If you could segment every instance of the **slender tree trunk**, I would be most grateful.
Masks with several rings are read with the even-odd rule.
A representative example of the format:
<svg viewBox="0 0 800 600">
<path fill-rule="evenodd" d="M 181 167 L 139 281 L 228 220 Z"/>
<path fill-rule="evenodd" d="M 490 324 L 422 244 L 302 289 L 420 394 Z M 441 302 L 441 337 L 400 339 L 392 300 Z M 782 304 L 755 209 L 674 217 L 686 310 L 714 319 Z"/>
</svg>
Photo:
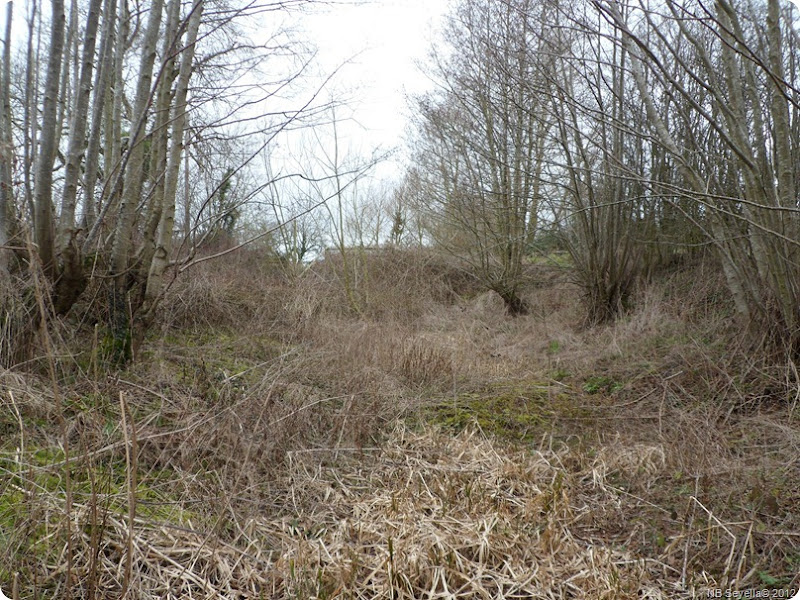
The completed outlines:
<svg viewBox="0 0 800 600">
<path fill-rule="evenodd" d="M 187 247 L 192 247 L 191 234 L 191 208 L 192 204 L 191 200 L 189 171 L 190 159 L 188 148 L 189 136 L 189 127 L 186 125 L 184 136 L 185 136 L 184 149 L 184 188 L 183 209 L 184 213 L 183 218 L 183 244 Z"/>
<path fill-rule="evenodd" d="M 64 190 L 59 221 L 58 250 L 63 251 L 71 242 L 75 234 L 75 214 L 80 167 L 86 145 L 86 126 L 95 56 L 95 50 L 102 0 L 90 0 L 85 29 L 78 86 L 76 92 L 76 101 L 72 113 L 66 162 Z"/>
<path fill-rule="evenodd" d="M 193 68 L 195 46 L 204 7 L 204 0 L 195 0 L 188 20 L 185 47 L 182 53 L 171 117 L 172 131 L 163 194 L 163 206 L 160 215 L 154 253 L 150 264 L 142 310 L 143 316 L 142 326 L 137 336 L 138 341 L 154 316 L 154 312 L 163 291 L 163 281 L 172 249 L 172 245 L 178 181 L 180 176 L 181 156 L 184 149 L 184 137 L 186 132 L 188 87 Z"/>
<path fill-rule="evenodd" d="M 115 45 L 114 71 L 112 79 L 113 83 L 113 102 L 109 105 L 105 120 L 104 182 L 103 194 L 100 200 L 100 215 L 97 221 L 90 231 L 84 244 L 84 248 L 91 245 L 103 224 L 102 215 L 117 208 L 121 188 L 121 175 L 123 147 L 122 132 L 123 108 L 125 93 L 124 70 L 124 59 L 128 44 L 128 37 L 130 26 L 130 14 L 127 4 L 127 0 L 120 0 L 119 11 L 119 28 Z M 127 141 L 130 146 L 130 134 Z M 136 118 L 131 114 L 131 119 Z M 118 180 L 120 185 L 115 185 Z"/>
<path fill-rule="evenodd" d="M 106 0 L 104 10 L 104 22 L 99 60 L 100 64 L 95 81 L 95 92 L 92 108 L 92 119 L 86 154 L 84 181 L 84 227 L 92 226 L 96 220 L 95 189 L 97 182 L 102 125 L 104 112 L 113 69 L 113 48 L 115 41 L 115 30 L 117 5 L 115 0 Z"/>
<path fill-rule="evenodd" d="M 35 96 L 34 74 L 36 70 L 33 68 L 34 60 L 34 26 L 37 13 L 37 0 L 31 0 L 31 11 L 29 17 L 26 56 L 25 92 L 23 114 L 23 133 L 24 137 L 23 152 L 23 178 L 25 203 L 35 224 L 35 214 L 33 198 L 32 169 L 36 152 L 36 128 L 31 126 L 34 109 L 37 103 Z"/>
<path fill-rule="evenodd" d="M 150 10 L 147 28 L 144 37 L 132 119 L 133 127 L 130 138 L 127 162 L 124 173 L 123 188 L 112 243 L 110 273 L 112 280 L 110 303 L 110 324 L 113 341 L 113 359 L 118 362 L 125 362 L 130 358 L 131 344 L 130 310 L 128 294 L 130 275 L 128 269 L 134 266 L 129 264 L 136 210 L 141 196 L 145 158 L 145 139 L 147 115 L 151 99 L 151 86 L 164 1 L 154 0 Z"/>
<path fill-rule="evenodd" d="M 175 68 L 176 55 L 179 50 L 179 25 L 181 4 L 179 0 L 169 0 L 166 10 L 167 16 L 162 50 L 163 62 L 161 66 L 161 74 L 158 83 L 154 108 L 154 122 L 150 136 L 150 161 L 148 171 L 150 180 L 149 197 L 144 222 L 144 228 L 140 249 L 137 253 L 137 262 L 141 263 L 144 269 L 148 268 L 152 260 L 156 242 L 155 238 L 165 201 L 164 188 L 169 139 L 170 119 L 170 108 L 172 104 L 172 86 L 177 75 Z"/>
<path fill-rule="evenodd" d="M 58 142 L 59 125 L 57 121 L 58 109 L 60 69 L 63 55 L 65 19 L 64 0 L 51 0 L 51 37 L 44 93 L 44 100 L 41 121 L 41 136 L 39 156 L 36 168 L 34 209 L 35 213 L 35 241 L 38 246 L 40 260 L 47 275 L 52 278 L 55 273 L 54 233 L 52 194 L 53 168 Z"/>
<path fill-rule="evenodd" d="M 86 278 L 82 265 L 81 253 L 76 239 L 75 214 L 80 167 L 85 148 L 87 114 L 91 92 L 92 72 L 94 67 L 96 39 L 102 0 L 91 0 L 85 28 L 83 47 L 80 62 L 80 73 L 75 92 L 75 100 L 72 110 L 66 163 L 64 188 L 56 242 L 56 249 L 60 263 L 54 297 L 54 305 L 57 312 L 63 314 L 71 307 L 81 294 L 85 285 Z"/>
<path fill-rule="evenodd" d="M 13 144 L 11 132 L 10 77 L 10 47 L 11 25 L 13 13 L 13 2 L 7 2 L 6 28 L 3 49 L 2 64 L 0 68 L 0 110 L 0 172 L 0 285 L 5 284 L 8 278 L 9 259 L 11 254 L 9 249 L 4 248 L 9 242 L 11 227 L 13 200 L 12 178 Z M 0 299 L 2 296 L 2 288 L 0 288 Z"/>
<path fill-rule="evenodd" d="M 66 126 L 70 119 L 73 106 L 73 87 L 71 62 L 77 50 L 78 8 L 77 0 L 70 0 L 70 9 L 68 22 L 65 13 L 66 36 L 61 63 L 60 88 L 57 123 L 57 138 L 60 142 Z"/>
<path fill-rule="evenodd" d="M 767 30 L 769 67 L 771 72 L 768 81 L 771 96 L 770 109 L 773 124 L 775 151 L 775 165 L 778 205 L 784 208 L 797 208 L 795 181 L 796 158 L 792 154 L 788 104 L 785 92 L 783 58 L 780 22 L 780 8 L 777 0 L 768 0 Z M 792 348 L 793 353 L 800 352 L 797 327 L 800 317 L 798 281 L 795 275 L 797 251 L 795 246 L 773 236 L 771 240 L 770 269 L 764 276 L 770 278 L 780 305 L 787 337 L 786 341 Z M 779 213 L 777 219 L 766 210 L 762 210 L 772 229 L 783 235 L 796 236 L 795 224 L 798 217 L 792 213 Z"/>
</svg>

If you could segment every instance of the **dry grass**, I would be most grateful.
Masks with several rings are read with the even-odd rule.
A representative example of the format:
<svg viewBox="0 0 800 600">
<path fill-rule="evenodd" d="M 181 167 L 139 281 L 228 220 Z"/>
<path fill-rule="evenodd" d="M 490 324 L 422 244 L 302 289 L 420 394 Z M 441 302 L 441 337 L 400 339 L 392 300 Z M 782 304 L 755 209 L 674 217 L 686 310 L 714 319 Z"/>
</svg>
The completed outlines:
<svg viewBox="0 0 800 600">
<path fill-rule="evenodd" d="M 20 279 L 9 280 L 5 278 L 0 281 L 0 368 L 7 368 L 24 362 L 36 355 L 36 332 L 38 324 L 35 300 L 31 291 L 31 282 Z"/>
<path fill-rule="evenodd" d="M 584 452 L 548 440 L 534 450 L 514 452 L 472 428 L 456 436 L 429 429 L 414 431 L 398 423 L 381 448 L 290 452 L 289 465 L 274 494 L 280 505 L 248 514 L 233 510 L 232 502 L 210 523 L 194 525 L 189 510 L 174 513 L 172 523 L 151 517 L 136 517 L 132 525 L 113 511 L 103 512 L 101 540 L 91 534 L 96 506 L 78 501 L 73 507 L 73 520 L 79 527 L 72 539 L 76 579 L 91 582 L 98 597 L 112 596 L 121 588 L 123 559 L 132 556 L 132 598 L 244 597 L 293 598 L 689 598 L 705 596 L 706 591 L 753 584 L 753 565 L 758 565 L 752 524 L 723 522 L 694 494 L 687 500 L 688 519 L 670 530 L 668 512 L 615 485 L 614 476 L 635 469 L 642 481 L 654 486 L 667 472 L 662 446 L 611 444 L 589 461 Z M 637 526 L 629 527 L 625 520 L 649 512 L 664 522 L 663 537 L 654 553 L 636 544 Z M 52 556 L 52 564 L 41 564 L 43 581 L 57 577 L 58 555 Z M 57 496 L 39 496 L 54 515 L 63 509 Z M 709 572 L 709 559 L 722 556 L 716 576 Z M 87 588 L 76 585 L 72 593 L 86 598 Z M 51 537 L 59 534 L 58 524 L 48 523 Z M 64 594 L 58 584 L 50 592 Z"/>
<path fill-rule="evenodd" d="M 289 280 L 255 254 L 236 255 L 224 269 L 204 264 L 170 289 L 157 335 L 146 342 L 139 361 L 124 371 L 105 374 L 92 357 L 92 335 L 57 325 L 56 391 L 38 359 L 0 374 L 0 548 L 0 585 L 8 594 L 15 579 L 22 597 L 114 598 L 127 587 L 129 598 L 703 598 L 707 589 L 797 588 L 800 557 L 798 379 L 794 369 L 752 359 L 730 334 L 729 310 L 713 268 L 664 276 L 639 291 L 636 309 L 610 326 L 581 328 L 579 293 L 559 271 L 538 267 L 527 299 L 535 310 L 527 318 L 509 318 L 495 294 L 478 292 L 464 276 L 429 254 L 391 252 L 362 256 L 358 312 L 347 309 L 335 260 Z M 66 422 L 57 428 L 59 400 Z"/>
<path fill-rule="evenodd" d="M 275 597 L 412 598 L 558 598 L 570 595 L 589 598 L 634 597 L 649 586 L 672 587 L 674 581 L 660 573 L 664 566 L 643 559 L 592 536 L 590 521 L 600 496 L 606 504 L 620 499 L 602 489 L 602 479 L 592 475 L 591 469 L 581 472 L 568 471 L 569 449 L 542 448 L 532 453 L 509 453 L 473 429 L 455 437 L 428 430 L 416 433 L 399 426 L 389 439 L 385 452 L 343 469 L 314 464 L 297 465 L 294 492 L 298 497 L 319 499 L 308 513 L 302 505 L 294 507 L 299 525 L 290 525 L 283 535 L 283 553 L 276 562 Z"/>
</svg>

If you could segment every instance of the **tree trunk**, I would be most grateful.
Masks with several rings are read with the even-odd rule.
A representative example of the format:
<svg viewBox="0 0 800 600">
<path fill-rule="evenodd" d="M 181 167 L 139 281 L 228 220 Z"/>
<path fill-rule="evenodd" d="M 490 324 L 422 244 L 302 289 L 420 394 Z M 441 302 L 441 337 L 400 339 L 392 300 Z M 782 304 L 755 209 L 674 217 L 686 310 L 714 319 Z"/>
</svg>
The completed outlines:
<svg viewBox="0 0 800 600">
<path fill-rule="evenodd" d="M 75 213 L 80 166 L 85 148 L 87 113 L 91 91 L 92 73 L 94 67 L 96 38 L 100 15 L 102 0 L 91 0 L 85 28 L 79 82 L 76 91 L 76 100 L 71 119 L 63 197 L 57 237 L 57 251 L 61 264 L 55 289 L 54 305 L 58 313 L 62 314 L 68 311 L 81 294 L 85 285 L 86 277 L 81 263 L 82 259 L 75 236 Z"/>
<path fill-rule="evenodd" d="M 141 325 L 138 329 L 135 341 L 137 347 L 154 317 L 154 313 L 163 292 L 163 281 L 172 249 L 172 245 L 178 180 L 180 176 L 181 155 L 184 150 L 184 141 L 187 113 L 187 99 L 189 83 L 192 74 L 196 42 L 204 6 L 204 0 L 195 0 L 188 19 L 185 47 L 182 53 L 171 117 L 172 132 L 162 197 L 163 201 L 155 244 L 155 250 L 149 268 L 142 309 Z"/>
<path fill-rule="evenodd" d="M 4 247 L 9 243 L 12 216 L 13 200 L 12 178 L 13 142 L 11 134 L 10 76 L 10 47 L 11 25 L 13 13 L 13 3 L 9 1 L 7 5 L 6 26 L 2 62 L 0 69 L 0 140 L 0 298 L 2 298 L 3 291 L 2 287 L 7 284 L 11 250 Z"/>
<path fill-rule="evenodd" d="M 53 169 L 58 143 L 59 125 L 57 121 L 58 109 L 60 70 L 64 47 L 65 12 L 63 0 L 51 0 L 51 36 L 44 92 L 44 100 L 41 121 L 40 150 L 36 169 L 34 203 L 35 217 L 34 238 L 39 250 L 39 257 L 45 272 L 51 279 L 55 273 L 54 232 L 52 196 Z"/>
<path fill-rule="evenodd" d="M 501 289 L 496 290 L 504 302 L 507 310 L 510 315 L 515 317 L 529 314 L 530 308 L 527 302 L 519 296 L 518 292 L 514 289 L 501 288 Z"/>
<path fill-rule="evenodd" d="M 151 86 L 164 0 L 154 0 L 150 10 L 148 23 L 143 44 L 132 120 L 133 126 L 131 133 L 127 162 L 123 176 L 123 187 L 112 243 L 110 273 L 112 279 L 110 304 L 110 323 L 112 342 L 112 359 L 122 364 L 131 358 L 131 309 L 128 299 L 130 275 L 130 255 L 136 211 L 141 196 L 145 158 L 145 139 L 147 115 L 151 99 Z"/>
<path fill-rule="evenodd" d="M 104 11 L 105 18 L 103 28 L 100 55 L 99 59 L 100 63 L 95 80 L 95 93 L 92 106 L 92 120 L 86 154 L 84 181 L 84 204 L 83 219 L 84 227 L 91 227 L 96 220 L 95 189 L 97 182 L 103 116 L 112 75 L 113 67 L 113 47 L 115 42 L 116 0 L 106 0 Z"/>
<path fill-rule="evenodd" d="M 32 169 L 36 146 L 36 137 L 37 129 L 32 124 L 36 104 L 34 78 L 35 69 L 33 68 L 34 58 L 34 51 L 33 47 L 35 16 L 37 12 L 37 0 L 31 0 L 31 10 L 29 16 L 26 55 L 25 92 L 23 114 L 23 130 L 24 134 L 23 153 L 23 179 L 25 203 L 34 222 L 36 213 L 33 198 Z"/>
<path fill-rule="evenodd" d="M 143 269 L 149 269 L 155 250 L 155 239 L 165 200 L 165 175 L 168 151 L 172 96 L 172 86 L 177 74 L 175 70 L 175 63 L 180 41 L 179 26 L 181 4 L 179 0 L 169 0 L 166 10 L 167 16 L 163 37 L 161 74 L 157 85 L 156 96 L 153 112 L 154 116 L 150 139 L 150 159 L 148 171 L 150 182 L 149 197 L 145 214 L 143 234 L 136 261 L 142 265 Z"/>
</svg>

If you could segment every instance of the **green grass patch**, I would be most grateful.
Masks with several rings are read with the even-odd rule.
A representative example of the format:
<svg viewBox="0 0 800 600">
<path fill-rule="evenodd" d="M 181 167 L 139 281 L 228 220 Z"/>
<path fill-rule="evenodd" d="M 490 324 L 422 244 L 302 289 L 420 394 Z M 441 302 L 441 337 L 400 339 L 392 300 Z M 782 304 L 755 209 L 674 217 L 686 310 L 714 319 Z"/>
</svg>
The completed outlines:
<svg viewBox="0 0 800 600">
<path fill-rule="evenodd" d="M 583 389 L 587 394 L 597 394 L 601 393 L 608 394 L 612 394 L 624 388 L 624 385 L 610 377 L 606 376 L 593 376 L 586 379 Z"/>
<path fill-rule="evenodd" d="M 72 456 L 70 467 L 64 464 L 64 452 L 58 448 L 40 448 L 26 453 L 19 462 L 9 457 L 0 457 L 0 465 L 7 474 L 11 474 L 0 489 L 0 538 L 36 520 L 36 510 L 46 507 L 49 512 L 66 506 L 67 467 L 69 471 L 73 503 L 77 506 L 85 506 L 95 502 L 102 509 L 123 517 L 128 513 L 128 475 L 126 463 L 122 458 L 105 461 L 88 466 L 80 456 Z M 145 474 L 140 473 L 136 484 L 137 513 L 139 517 L 176 523 L 184 522 L 187 517 L 173 493 L 175 474 L 169 471 L 150 470 Z"/>
<path fill-rule="evenodd" d="M 287 350 L 285 344 L 267 336 L 256 336 L 248 337 L 222 330 L 208 330 L 196 332 L 172 332 L 145 349 L 148 360 L 159 359 L 182 383 L 192 386 L 199 383 L 203 388 L 230 381 L 228 378 L 233 378 L 242 385 L 257 383 L 263 374 L 263 369 Z"/>
<path fill-rule="evenodd" d="M 574 415 L 577 409 L 569 395 L 564 393 L 563 388 L 554 388 L 547 384 L 536 381 L 511 381 L 489 385 L 479 390 L 461 394 L 454 399 L 443 399 L 429 410 L 428 421 L 452 430 L 460 431 L 476 423 L 485 433 L 510 441 L 529 442 L 536 440 L 552 421 L 560 415 Z"/>
<path fill-rule="evenodd" d="M 73 456 L 71 465 L 64 464 L 64 453 L 60 448 L 33 449 L 18 457 L 7 453 L 0 457 L 0 469 L 8 476 L 0 479 L 0 581 L 9 582 L 16 574 L 25 589 L 40 577 L 41 566 L 63 564 L 63 554 L 69 537 L 76 548 L 96 538 L 101 547 L 108 547 L 112 552 L 119 547 L 119 530 L 111 531 L 109 516 L 117 523 L 127 522 L 129 497 L 127 468 L 123 457 L 88 465 L 80 456 Z M 135 492 L 137 522 L 169 523 L 179 526 L 189 526 L 198 519 L 196 514 L 185 509 L 176 493 L 182 487 L 175 484 L 177 475 L 171 472 L 151 470 L 141 474 Z M 67 499 L 67 470 L 68 468 L 73 502 L 69 514 Z M 56 580 L 39 584 L 42 590 L 53 592 Z M 77 572 L 83 572 L 87 565 L 79 561 L 75 566 Z"/>
</svg>

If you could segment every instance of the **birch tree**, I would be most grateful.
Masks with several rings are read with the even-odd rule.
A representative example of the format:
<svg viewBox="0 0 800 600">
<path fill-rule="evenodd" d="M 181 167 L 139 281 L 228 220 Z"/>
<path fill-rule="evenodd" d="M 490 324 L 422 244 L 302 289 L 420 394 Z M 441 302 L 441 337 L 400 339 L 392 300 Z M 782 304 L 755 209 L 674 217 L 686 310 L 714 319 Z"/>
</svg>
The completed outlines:
<svg viewBox="0 0 800 600">
<path fill-rule="evenodd" d="M 53 214 L 53 168 L 59 139 L 58 106 L 65 33 L 65 9 L 63 0 L 51 0 L 51 28 L 41 121 L 41 131 L 36 168 L 34 208 L 34 239 L 38 247 L 38 256 L 45 272 L 50 278 L 54 278 L 56 272 L 55 257 L 55 228 Z"/>
<path fill-rule="evenodd" d="M 86 276 L 81 266 L 76 235 L 75 213 L 78 187 L 82 159 L 85 151 L 86 117 L 89 105 L 95 56 L 95 48 L 102 0 L 90 0 L 85 26 L 75 104 L 73 108 L 70 122 L 63 190 L 56 243 L 57 258 L 60 262 L 55 297 L 58 312 L 64 312 L 71 307 L 84 288 Z"/>
<path fill-rule="evenodd" d="M 10 84 L 11 25 L 13 14 L 13 4 L 8 2 L 7 7 L 5 36 L 3 40 L 2 61 L 0 65 L 0 234 L 0 294 L 3 294 L 2 287 L 8 282 L 10 255 L 11 251 L 5 246 L 9 245 L 13 205 L 12 172 L 13 154 L 14 150 L 11 131 L 12 126 L 11 117 Z"/>
<path fill-rule="evenodd" d="M 155 201 L 159 204 L 154 212 L 157 217 L 157 227 L 155 232 L 154 251 L 150 265 L 143 302 L 143 320 L 145 327 L 140 327 L 141 331 L 145 330 L 154 317 L 155 310 L 163 292 L 163 281 L 172 249 L 172 245 L 177 192 L 187 115 L 187 100 L 189 84 L 192 72 L 196 42 L 204 8 L 204 0 L 194 0 L 188 21 L 185 48 L 181 56 L 175 95 L 169 114 L 172 132 L 164 176 L 164 188 Z"/>
<path fill-rule="evenodd" d="M 204 236 L 186 236 L 194 244 L 176 254 L 173 244 L 176 199 L 182 186 L 187 199 L 193 161 L 184 161 L 187 145 L 198 143 L 201 135 L 239 147 L 228 155 L 231 177 L 253 183 L 248 167 L 287 127 L 299 127 L 327 103 L 317 101 L 319 90 L 311 91 L 295 108 L 282 104 L 276 89 L 290 96 L 292 85 L 304 75 L 310 63 L 286 34 L 257 42 L 243 38 L 236 23 L 266 13 L 300 8 L 301 2 L 270 2 L 233 7 L 215 2 L 213 11 L 205 10 L 207 0 L 195 0 L 189 5 L 178 0 L 147 0 L 133 11 L 124 0 L 52 0 L 49 20 L 35 0 L 30 5 L 26 63 L 19 68 L 24 75 L 21 120 L 12 118 L 10 104 L 9 35 L 6 31 L 0 82 L 0 273 L 7 274 L 12 214 L 28 218 L 35 246 L 27 264 L 41 265 L 56 313 L 86 309 L 81 300 L 87 286 L 107 291 L 99 314 L 105 313 L 106 348 L 112 361 L 126 362 L 155 319 L 168 278 L 192 265 Z M 22 188 L 17 196 L 13 186 L 14 136 L 23 141 Z M 277 51 L 300 60 L 284 62 L 272 78 L 257 74 Z M 46 59 L 43 82 L 38 79 L 39 39 L 48 27 L 42 46 Z M 212 189 L 206 199 L 183 200 L 186 207 L 203 206 L 219 195 Z M 264 187 L 254 183 L 241 195 L 245 202 Z M 254 83 L 230 87 L 227 77 Z M 252 117 L 255 106 L 262 108 L 262 116 Z"/>
</svg>

